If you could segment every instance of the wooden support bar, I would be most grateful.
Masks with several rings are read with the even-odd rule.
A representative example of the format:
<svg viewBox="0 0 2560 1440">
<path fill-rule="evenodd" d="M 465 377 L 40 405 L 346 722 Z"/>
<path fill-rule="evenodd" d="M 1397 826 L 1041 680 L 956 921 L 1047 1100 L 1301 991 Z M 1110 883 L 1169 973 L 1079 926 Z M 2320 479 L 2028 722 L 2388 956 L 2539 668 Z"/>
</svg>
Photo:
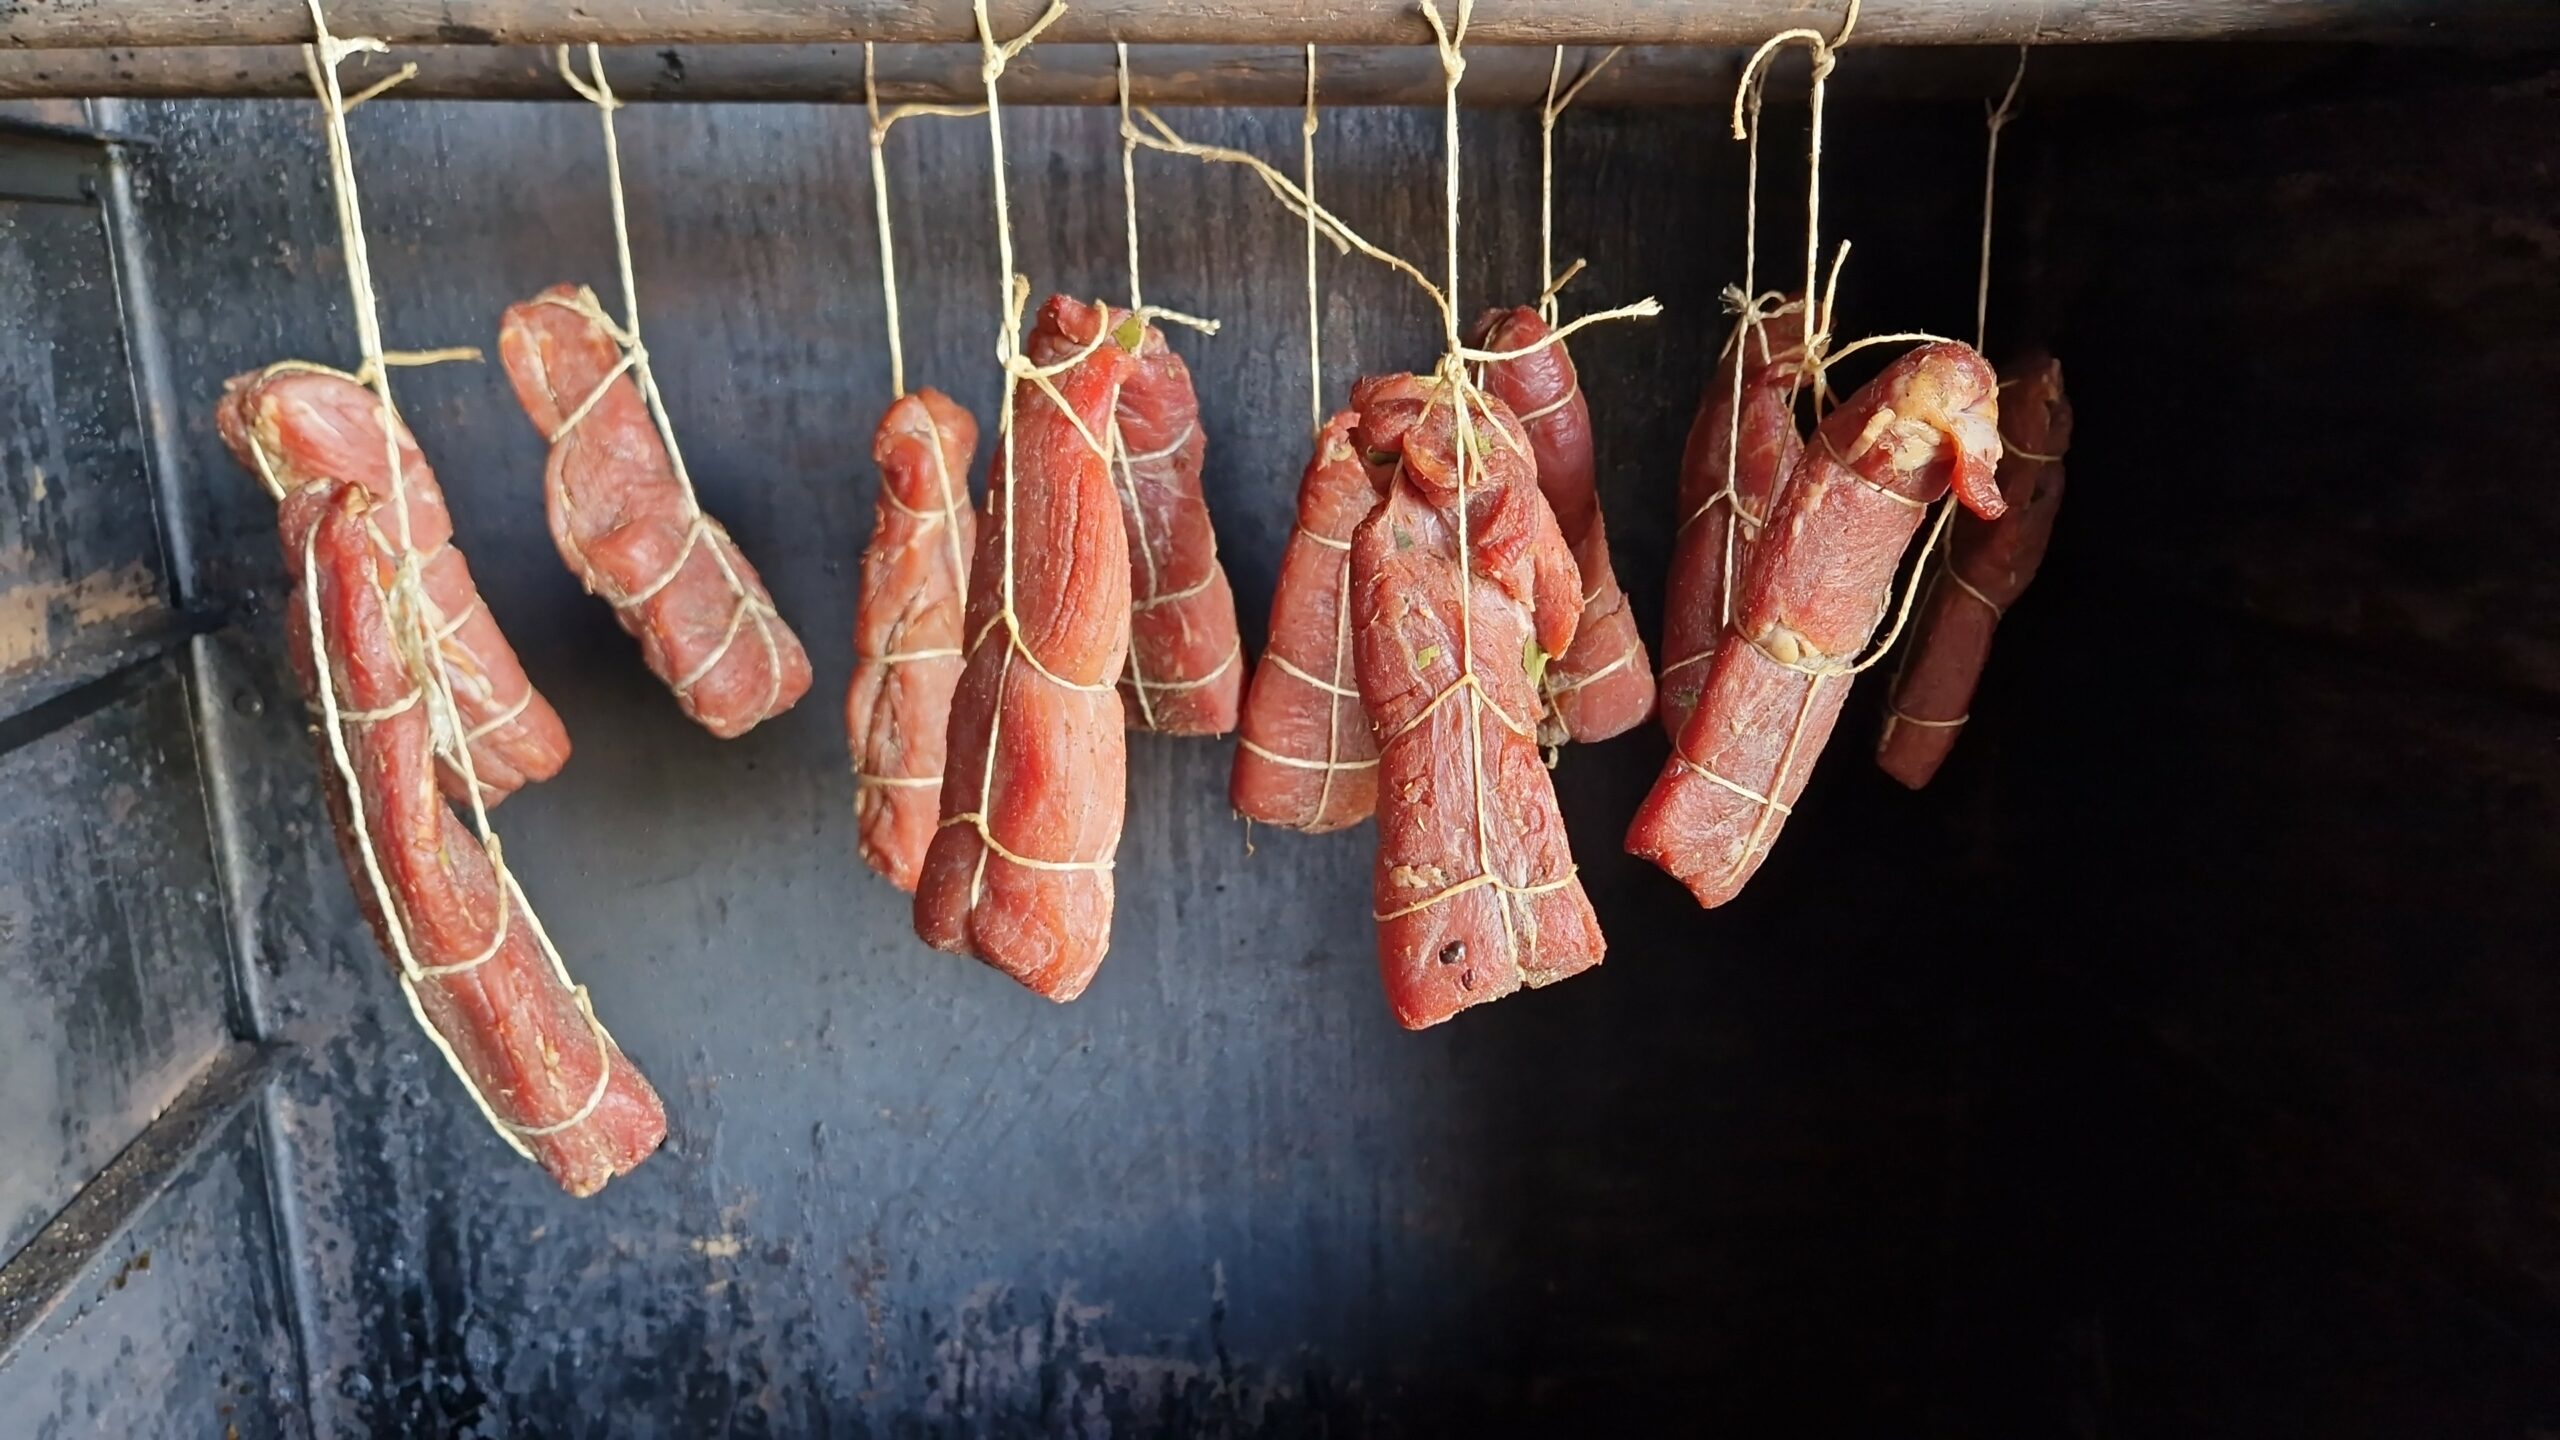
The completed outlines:
<svg viewBox="0 0 2560 1440">
<path fill-rule="evenodd" d="M 2560 25 L 2551 0 L 1866 0 L 1857 38 L 1864 44 L 1993 44 L 2255 39 L 2412 40 L 2553 33 Z M 338 0 L 327 7 L 334 31 L 404 45 L 827 43 L 969 43 L 975 38 L 969 0 L 615 0 Z M 1429 35 L 1412 0 L 1079 0 L 1048 34 L 1052 42 L 1250 45 L 1402 45 L 1427 43 Z M 1844 4 L 1776 0 L 1479 0 L 1469 39 L 1480 45 L 1606 44 L 1749 45 L 1790 26 L 1835 27 Z M 312 36 L 305 0 L 40 0 L 5 6 L 0 50 L 295 44 Z M 998 32 L 1018 33 L 1043 9 L 1044 0 L 992 0 Z"/>
<path fill-rule="evenodd" d="M 297 47 L 246 47 L 0 52 L 0 99 L 59 97 L 184 98 L 310 98 L 310 83 Z M 862 47 L 839 45 L 621 45 L 604 53 L 617 96 L 627 101 L 861 101 Z M 1132 95 L 1140 105 L 1297 106 L 1303 101 L 1304 51 L 1280 47 L 1149 46 L 1132 52 Z M 538 47 L 429 46 L 350 58 L 344 73 L 351 88 L 415 62 L 418 75 L 387 93 L 386 99 L 576 100 L 553 66 L 553 51 Z M 1576 100 L 1577 107 L 1727 105 L 1745 51 L 1718 47 L 1636 47 L 1619 56 Z M 1322 51 L 1319 63 L 1320 94 L 1327 106 L 1440 104 L 1442 77 L 1435 53 L 1421 47 L 1348 47 Z M 1040 45 L 1013 61 L 1002 83 L 1007 105 L 1102 105 L 1116 102 L 1115 53 L 1107 45 Z M 983 97 L 975 46 L 900 45 L 877 52 L 883 102 L 974 103 Z M 1514 47 L 1471 54 L 1461 100 L 1478 107 L 1536 106 L 1545 94 L 1552 52 Z M 1594 47 L 1566 56 L 1567 78 L 1605 51 Z M 2004 50 L 1979 67 L 1986 74 L 2014 61 Z"/>
</svg>

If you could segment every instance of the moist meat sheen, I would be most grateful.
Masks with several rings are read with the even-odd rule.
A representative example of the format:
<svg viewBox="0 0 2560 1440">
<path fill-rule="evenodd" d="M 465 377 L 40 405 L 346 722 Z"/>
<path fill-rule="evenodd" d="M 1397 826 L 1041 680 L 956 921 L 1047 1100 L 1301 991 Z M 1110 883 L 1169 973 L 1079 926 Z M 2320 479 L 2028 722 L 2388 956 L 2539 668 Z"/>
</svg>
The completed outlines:
<svg viewBox="0 0 2560 1440">
<path fill-rule="evenodd" d="M 662 1141 L 667 1125 L 659 1097 L 593 1016 L 587 1001 L 541 945 L 522 894 L 498 873 L 479 842 L 438 793 L 434 775 L 428 679 L 404 661 L 373 532 L 371 496 L 357 485 L 338 483 L 284 517 L 284 545 L 301 575 L 288 626 L 294 657 L 319 725 L 335 715 L 338 746 L 322 730 L 321 765 L 351 883 L 419 1018 L 497 1128 L 573 1195 L 588 1196 L 644 1160 Z"/>
<path fill-rule="evenodd" d="M 1368 817 L 1376 806 L 1378 751 L 1358 689 L 1349 598 L 1351 536 L 1379 499 L 1378 489 L 1350 438 L 1357 416 L 1347 409 L 1326 421 L 1298 489 L 1296 526 L 1284 552 L 1272 603 L 1269 635 L 1245 698 L 1229 793 L 1236 812 L 1250 819 L 1313 833 L 1342 829 Z"/>
<path fill-rule="evenodd" d="M 1581 615 L 1572 649 L 1546 660 L 1540 686 L 1547 708 L 1540 739 L 1548 743 L 1601 741 L 1640 725 L 1655 709 L 1655 681 L 1627 599 L 1615 577 L 1597 494 L 1594 434 L 1589 408 L 1571 358 L 1560 341 L 1511 359 L 1485 363 L 1481 384 L 1518 416 L 1536 458 L 1537 482 L 1576 560 L 1583 584 Z M 1496 353 L 1526 349 L 1546 339 L 1551 330 L 1533 308 L 1489 311 L 1476 325 L 1477 347 Z"/>
<path fill-rule="evenodd" d="M 436 652 L 461 720 L 484 804 L 493 805 L 524 785 L 550 779 L 570 754 L 570 740 L 555 710 L 534 687 L 482 598 L 458 546 L 441 488 L 406 427 L 394 419 L 409 539 L 419 558 L 420 578 L 435 615 Z M 286 534 L 305 534 L 340 483 L 358 484 L 372 503 L 366 518 L 382 583 L 390 584 L 396 572 L 402 533 L 377 396 L 345 374 L 300 362 L 285 362 L 229 380 L 217 412 L 217 428 L 237 459 L 280 492 Z M 458 765 L 439 763 L 439 781 L 456 802 L 469 802 L 469 791 Z M 300 550 L 288 546 L 288 566 L 300 565 Z"/>
<path fill-rule="evenodd" d="M 1946 567 L 1934 577 L 1914 619 L 1915 631 L 1897 673 L 1877 749 L 1878 766 L 1914 790 L 1927 785 L 1952 749 L 1968 717 L 2001 617 L 2027 591 L 2044 557 L 2064 490 L 2063 458 L 2070 441 L 2071 414 L 2058 361 L 2037 355 L 2014 367 L 2002 383 L 2003 454 L 1997 477 L 2007 512 L 1992 522 L 1961 513 L 1952 522 Z"/>
<path fill-rule="evenodd" d="M 1738 323 L 1703 397 L 1683 451 L 1678 500 L 1679 523 L 1667 579 L 1659 697 L 1662 726 L 1675 742 L 1696 704 L 1734 604 L 1745 567 L 1779 484 L 1794 468 L 1803 447 L 1793 414 L 1802 354 L 1803 316 L 1792 300 L 1756 325 Z"/>
<path fill-rule="evenodd" d="M 1458 397 L 1449 379 L 1398 375 L 1365 379 L 1354 390 L 1359 450 L 1391 468 L 1382 500 L 1353 536 L 1352 601 L 1359 689 L 1381 747 L 1373 900 L 1386 996 L 1400 1024 L 1423 1029 L 1474 1005 L 1568 977 L 1599 962 L 1605 943 L 1578 878 L 1536 734 L 1535 656 L 1568 652 L 1581 610 L 1582 583 L 1553 513 L 1538 493 L 1530 441 L 1499 398 L 1467 396 L 1462 473 Z"/>
<path fill-rule="evenodd" d="M 761 580 L 724 528 L 696 505 L 675 470 L 659 431 L 591 292 L 562 284 L 505 312 L 500 335 L 501 357 L 528 418 L 551 443 L 544 488 L 551 532 L 564 561 L 588 589 L 612 605 L 619 624 L 640 641 L 647 665 L 672 689 L 685 713 L 716 736 L 732 739 L 795 704 L 812 683 L 809 662 L 797 638 L 779 617 Z"/>
<path fill-rule="evenodd" d="M 1107 331 L 1104 310 L 1060 295 L 1045 303 L 1023 350 L 1033 364 L 1056 372 L 1015 384 L 1010 432 L 991 471 L 987 520 L 971 570 L 964 671 L 953 702 L 940 820 L 917 886 L 914 914 L 918 936 L 938 948 L 974 955 L 1050 999 L 1071 1000 L 1088 985 L 1107 951 L 1114 896 L 1111 869 L 1126 806 L 1126 737 L 1117 684 L 1125 662 L 1131 613 L 1129 554 L 1107 446 L 1115 403 L 1137 359 Z"/>
<path fill-rule="evenodd" d="M 966 482 L 978 437 L 970 413 L 937 390 L 926 387 L 892 402 L 875 433 L 872 453 L 881 473 L 874 528 L 863 554 L 855 633 L 855 665 L 848 687 L 845 716 L 854 774 L 860 851 L 865 862 L 903 890 L 912 891 L 937 825 L 951 701 L 963 667 L 963 627 L 968 568 L 977 533 Z"/>
<path fill-rule="evenodd" d="M 1929 506 L 1950 490 L 1977 513 L 1997 515 L 2003 503 L 1992 479 L 2000 453 L 1996 381 L 1989 366 L 1965 345 L 1939 342 L 1902 355 L 1821 424 L 1790 478 L 1749 561 L 1735 609 L 1698 704 L 1627 835 L 1627 849 L 1679 878 L 1704 906 L 1720 905 L 1740 891 L 1767 855 L 1835 723 L 1861 655 L 1886 610 L 1898 562 Z"/>
<path fill-rule="evenodd" d="M 1221 735 L 1235 729 L 1244 674 L 1232 591 L 1221 563 L 1201 486 L 1206 444 L 1197 397 L 1187 367 L 1153 324 L 1137 327 L 1128 311 L 1110 310 L 1107 322 L 1125 335 L 1136 328 L 1136 363 L 1121 391 L 1114 413 L 1115 465 L 1132 569 L 1132 634 L 1122 689 L 1132 727 L 1176 735 Z"/>
</svg>

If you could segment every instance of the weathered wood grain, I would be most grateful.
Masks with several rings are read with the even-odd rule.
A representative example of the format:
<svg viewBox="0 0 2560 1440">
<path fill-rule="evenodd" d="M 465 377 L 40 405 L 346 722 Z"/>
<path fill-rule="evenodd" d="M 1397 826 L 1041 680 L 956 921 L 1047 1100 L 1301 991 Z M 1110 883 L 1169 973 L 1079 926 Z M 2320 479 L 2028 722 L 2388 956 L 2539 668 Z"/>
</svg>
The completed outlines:
<svg viewBox="0 0 2560 1440">
<path fill-rule="evenodd" d="M 0 715 L 18 710 L 126 662 L 147 639 L 164 638 L 173 625 L 148 477 L 136 441 L 135 410 L 106 235 L 95 203 L 51 204 L 0 200 L 0 293 L 19 298 L 0 308 Z M 95 154 L 60 142 L 26 142 L 0 136 L 0 146 L 38 144 L 68 174 Z"/>
<path fill-rule="evenodd" d="M 15 1251 L 186 1084 L 227 1039 L 230 980 L 184 687 L 173 663 L 163 660 L 123 699 L 0 757 L 0 1156 L 0 1257 Z"/>
<path fill-rule="evenodd" d="M 2537 0 L 1917 0 L 1866 0 L 1857 38 L 1870 44 L 1995 44 L 2312 38 L 2422 40 L 2452 36 L 2549 34 L 2560 22 Z M 332 30 L 401 44 L 706 43 L 975 42 L 971 6 L 963 0 L 633 0 L 603 8 L 566 0 L 344 0 L 330 7 Z M 1056 42 L 1331 45 L 1429 44 L 1430 32 L 1408 0 L 1083 0 L 1047 33 Z M 1470 39 L 1488 45 L 1644 43 L 1750 45 L 1793 26 L 1835 27 L 1845 6 L 1811 6 L 1803 0 L 1486 0 L 1476 8 Z M 25 49 L 303 43 L 311 38 L 310 16 L 300 0 L 15 0 L 0 46 Z M 1045 6 L 1030 0 L 1000 0 L 990 6 L 999 37 L 1023 30 Z"/>
</svg>

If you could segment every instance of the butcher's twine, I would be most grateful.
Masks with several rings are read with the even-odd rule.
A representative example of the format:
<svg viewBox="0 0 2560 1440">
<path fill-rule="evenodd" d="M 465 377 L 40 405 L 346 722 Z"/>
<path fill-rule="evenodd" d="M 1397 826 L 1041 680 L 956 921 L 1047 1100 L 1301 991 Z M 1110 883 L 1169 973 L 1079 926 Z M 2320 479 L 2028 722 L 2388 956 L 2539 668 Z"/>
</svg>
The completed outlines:
<svg viewBox="0 0 2560 1440">
<path fill-rule="evenodd" d="M 585 286 L 568 298 L 545 293 L 532 302 L 567 309 L 586 318 L 618 346 L 622 357 L 548 438 L 555 446 L 575 430 L 626 371 L 634 377 L 678 482 L 686 519 L 686 539 L 663 574 L 634 593 L 602 596 L 619 612 L 643 605 L 676 579 L 706 539 L 711 557 L 733 599 L 732 611 L 720 644 L 670 687 L 681 700 L 689 700 L 694 687 L 724 660 L 747 624 L 752 623 L 766 652 L 769 687 L 757 718 L 769 717 L 780 703 L 784 681 L 777 611 L 739 573 L 732 561 L 733 546 L 724 528 L 703 512 L 643 343 L 614 113 L 621 107 L 602 67 L 599 45 L 586 45 L 590 77 L 583 80 L 575 71 L 569 45 L 557 46 L 554 59 L 565 82 L 599 111 L 606 157 L 611 219 L 625 316 L 618 325 Z M 595 574 L 580 555 L 581 577 Z"/>
<path fill-rule="evenodd" d="M 342 723 L 378 723 L 385 711 L 341 716 L 317 593 L 316 528 L 306 536 L 303 579 L 308 636 L 331 756 L 350 809 L 351 830 L 398 966 L 400 989 L 417 1021 L 498 1135 L 527 1160 L 535 1158 L 527 1140 L 569 1131 L 595 1115 L 610 1088 L 617 1049 L 582 986 L 578 986 L 505 861 L 443 666 L 429 662 L 443 619 L 424 589 L 421 561 L 412 539 L 406 477 L 398 446 L 399 420 L 387 374 L 396 360 L 385 350 L 347 127 L 350 102 L 340 86 L 337 67 L 351 54 L 386 51 L 379 39 L 333 37 L 318 0 L 308 0 L 317 40 L 306 52 L 307 67 L 325 112 L 333 191 L 363 363 L 357 373 L 377 395 L 399 537 L 399 562 L 387 609 L 411 680 L 427 699 L 435 751 L 465 779 L 475 829 L 503 891 L 491 941 L 477 957 L 448 966 L 428 967 L 418 961 L 366 822 L 361 785 L 343 734 Z M 476 969 L 498 953 L 506 938 L 510 907 L 522 909 L 528 928 L 561 986 L 571 994 L 598 1045 L 594 1088 L 570 1114 L 544 1125 L 519 1125 L 501 1117 L 424 1008 L 418 986 Z M 355 104 L 379 94 L 413 71 L 405 69 L 359 94 Z"/>
</svg>

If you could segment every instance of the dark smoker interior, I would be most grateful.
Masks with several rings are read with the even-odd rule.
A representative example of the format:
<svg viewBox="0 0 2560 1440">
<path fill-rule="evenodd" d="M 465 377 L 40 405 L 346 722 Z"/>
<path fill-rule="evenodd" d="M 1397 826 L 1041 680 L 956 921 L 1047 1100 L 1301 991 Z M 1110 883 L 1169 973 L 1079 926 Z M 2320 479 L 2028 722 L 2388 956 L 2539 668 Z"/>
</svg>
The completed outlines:
<svg viewBox="0 0 2560 1440">
<path fill-rule="evenodd" d="M 2077 412 L 2070 495 L 2044 575 L 2004 626 L 1967 735 L 1933 788 L 1908 794 L 1870 764 L 1879 686 L 1863 682 L 1775 856 L 1741 900 L 1707 913 L 1618 843 L 1665 750 L 1655 729 L 1564 754 L 1554 777 L 1612 950 L 1600 971 L 1405 1035 L 1378 998 L 1367 835 L 1247 834 L 1227 811 L 1227 743 L 1134 738 L 1113 953 L 1089 995 L 1063 1009 L 913 939 L 906 901 L 857 866 L 840 713 L 856 554 L 871 520 L 870 423 L 888 394 L 860 111 L 821 105 L 636 105 L 621 119 L 639 278 L 657 365 L 698 479 L 818 658 L 810 699 L 736 743 L 689 726 L 553 554 L 537 494 L 543 449 L 491 364 L 403 370 L 398 385 L 491 604 L 576 733 L 576 763 L 505 810 L 509 858 L 672 1115 L 667 1151 L 593 1200 L 573 1203 L 490 1135 L 405 1011 L 338 866 L 283 636 L 273 507 L 211 429 L 222 379 L 284 355 L 346 361 L 352 332 L 314 107 L 275 100 L 16 105 L 0 153 L 0 1049 L 0 1432 L 33 1436 L 1756 1435 L 2526 1437 L 2560 1422 L 2560 975 L 2551 938 L 2560 843 L 2560 500 L 2550 429 L 2560 378 L 2560 52 L 2150 45 L 2036 55 L 2002 149 L 1988 349 L 2061 356 Z M 1618 565 L 1650 639 L 1657 633 L 1678 453 L 1741 275 L 1743 148 L 1723 134 L 1722 92 L 1694 106 L 1574 110 L 1557 129 L 1557 253 L 1590 258 L 1566 314 L 1656 294 L 1666 316 L 1577 335 Z M 611 279 L 595 116 L 582 105 L 381 100 L 357 112 L 354 139 L 393 344 L 490 346 L 501 308 L 553 281 Z M 1303 234 L 1244 173 L 1141 155 L 1148 296 L 1222 320 L 1218 337 L 1176 336 L 1200 381 L 1221 550 L 1258 646 L 1305 446 Z M 1841 329 L 1972 335 L 1989 56 L 1850 51 L 1832 83 L 1823 178 L 1824 241 L 1850 239 Z M 921 122 L 891 140 L 909 373 L 992 415 L 996 272 L 983 123 Z M 1114 117 L 1099 107 L 1009 112 L 1018 262 L 1044 292 L 1122 288 Z M 1323 194 L 1398 254 L 1438 254 L 1439 114 L 1329 110 L 1317 143 Z M 1467 115 L 1463 305 L 1520 302 L 1538 288 L 1535 112 Z M 1376 265 L 1325 260 L 1325 394 L 1433 354 L 1426 302 Z M 1792 287 L 1802 267 L 1801 91 L 1771 109 L 1758 280 Z M 1186 110 L 1185 133 L 1291 162 L 1296 114 Z M 138 136 L 123 163 L 33 120 Z"/>
</svg>

